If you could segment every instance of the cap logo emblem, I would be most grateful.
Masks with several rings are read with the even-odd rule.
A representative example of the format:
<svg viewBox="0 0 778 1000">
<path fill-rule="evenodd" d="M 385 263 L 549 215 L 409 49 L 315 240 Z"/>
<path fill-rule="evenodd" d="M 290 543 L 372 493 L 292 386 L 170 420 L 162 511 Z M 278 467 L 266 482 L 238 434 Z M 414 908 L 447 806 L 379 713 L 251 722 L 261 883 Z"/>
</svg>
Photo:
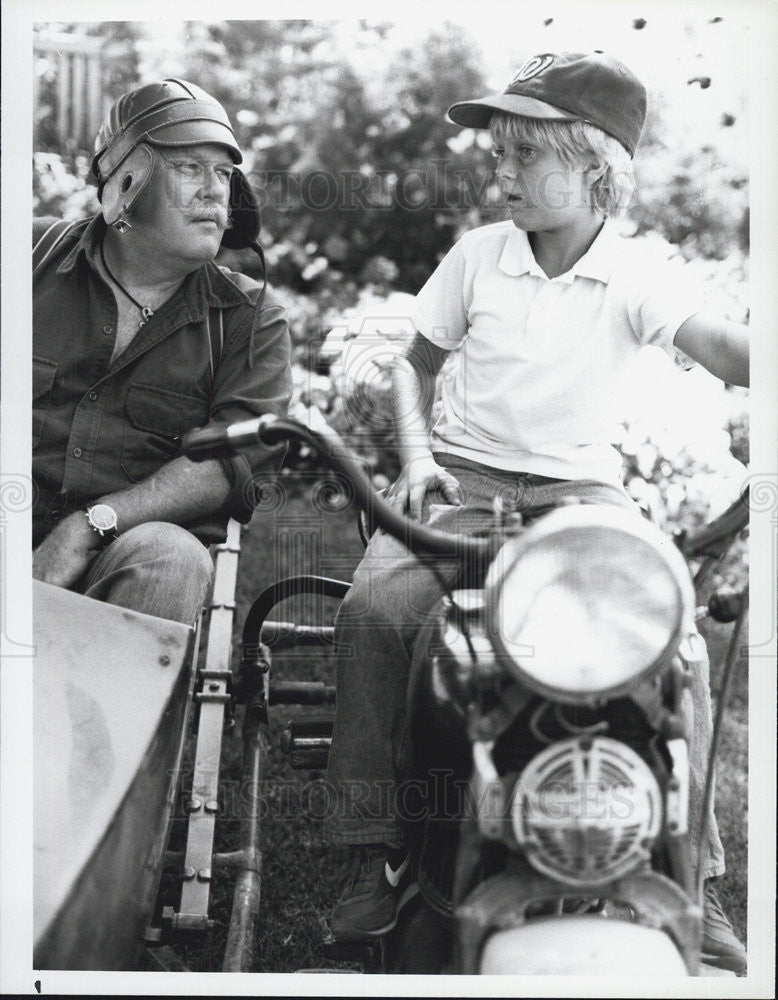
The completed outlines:
<svg viewBox="0 0 778 1000">
<path fill-rule="evenodd" d="M 525 62 L 511 82 L 510 86 L 517 83 L 526 81 L 536 76 L 548 68 L 554 62 L 554 56 L 551 54 L 540 55 L 534 56 Z"/>
</svg>

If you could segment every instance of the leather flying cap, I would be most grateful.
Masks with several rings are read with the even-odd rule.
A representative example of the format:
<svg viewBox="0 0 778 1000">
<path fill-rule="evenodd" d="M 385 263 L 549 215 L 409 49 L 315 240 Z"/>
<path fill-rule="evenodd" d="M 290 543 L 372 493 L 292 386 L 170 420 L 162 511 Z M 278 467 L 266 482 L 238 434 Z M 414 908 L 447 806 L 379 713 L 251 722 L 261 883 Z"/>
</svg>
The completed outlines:
<svg viewBox="0 0 778 1000">
<path fill-rule="evenodd" d="M 202 144 L 215 144 L 226 148 L 235 164 L 242 164 L 243 158 L 228 116 L 221 104 L 199 87 L 180 79 L 170 78 L 158 83 L 148 84 L 127 93 L 114 103 L 96 138 L 91 169 L 98 182 L 98 194 L 106 223 L 113 226 L 128 216 L 150 182 L 156 164 L 155 147 L 184 147 Z M 230 249 L 254 249 L 265 262 L 262 249 L 258 241 L 261 225 L 259 206 L 249 181 L 236 166 L 230 177 L 229 212 L 230 223 L 222 237 L 221 246 Z"/>
<path fill-rule="evenodd" d="M 638 145 L 646 114 L 646 91 L 639 79 L 622 63 L 600 51 L 588 54 L 567 52 L 538 54 L 526 61 L 503 93 L 453 104 L 447 113 L 452 122 L 469 128 L 488 129 L 493 112 L 500 111 L 547 120 L 581 120 L 596 126 L 619 141 L 632 158 Z"/>
<path fill-rule="evenodd" d="M 112 107 L 96 138 L 92 171 L 99 182 L 105 182 L 140 143 L 147 143 L 153 146 L 172 147 L 211 143 L 226 147 L 236 164 L 242 163 L 242 155 L 228 117 L 221 104 L 199 87 L 182 80 L 172 78 L 138 88 L 122 96 Z"/>
</svg>

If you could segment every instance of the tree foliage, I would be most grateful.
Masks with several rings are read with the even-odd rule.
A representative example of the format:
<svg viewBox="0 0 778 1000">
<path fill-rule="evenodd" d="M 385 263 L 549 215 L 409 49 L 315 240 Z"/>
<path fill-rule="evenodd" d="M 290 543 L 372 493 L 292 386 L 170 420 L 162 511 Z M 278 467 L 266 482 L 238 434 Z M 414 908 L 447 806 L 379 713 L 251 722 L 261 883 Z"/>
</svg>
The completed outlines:
<svg viewBox="0 0 778 1000">
<path fill-rule="evenodd" d="M 298 291 L 315 291 L 334 280 L 377 281 L 414 293 L 461 230 L 495 219 L 492 163 L 482 137 L 447 123 L 444 110 L 458 99 L 486 92 L 484 59 L 462 26 L 443 22 L 411 44 L 397 45 L 391 23 L 300 20 L 181 22 L 174 33 L 161 41 L 144 22 L 103 22 L 87 25 L 57 25 L 60 30 L 103 36 L 105 104 L 142 80 L 178 75 L 197 82 L 226 106 L 246 155 L 246 165 L 263 204 L 263 223 L 276 280 Z M 748 233 L 747 177 L 740 166 L 728 164 L 719 142 L 739 115 L 724 114 L 717 134 L 701 135 L 668 117 L 665 98 L 654 95 L 637 163 L 640 191 L 630 214 L 638 232 L 656 231 L 690 255 L 724 259 L 733 248 L 746 249 Z M 67 155 L 72 174 L 79 175 L 78 150 L 58 149 L 51 130 L 52 102 L 44 90 L 36 137 L 36 150 Z M 50 201 L 53 193 L 38 191 L 40 202 Z M 702 77 L 690 75 L 690 84 L 701 86 Z M 52 67 L 42 75 L 51 84 Z"/>
</svg>

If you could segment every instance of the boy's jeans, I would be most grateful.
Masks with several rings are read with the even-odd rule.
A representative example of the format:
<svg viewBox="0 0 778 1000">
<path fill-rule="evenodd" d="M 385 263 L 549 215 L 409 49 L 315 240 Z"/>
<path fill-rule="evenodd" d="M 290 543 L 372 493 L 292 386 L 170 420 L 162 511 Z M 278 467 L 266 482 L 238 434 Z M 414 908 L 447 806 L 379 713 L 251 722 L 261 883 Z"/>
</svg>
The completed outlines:
<svg viewBox="0 0 778 1000">
<path fill-rule="evenodd" d="M 403 840 L 403 826 L 394 809 L 396 789 L 408 774 L 409 750 L 406 711 L 406 690 L 414 639 L 443 592 L 431 569 L 421 565 L 399 541 L 379 530 L 372 538 L 336 620 L 336 642 L 338 651 L 336 717 L 326 779 L 334 795 L 331 832 L 334 841 L 353 845 Z M 425 523 L 447 532 L 474 532 L 490 523 L 495 497 L 501 496 L 506 510 L 527 513 L 574 496 L 581 502 L 622 506 L 640 516 L 637 506 L 621 488 L 593 481 L 567 481 L 520 473 L 503 473 L 464 459 L 436 457 L 460 482 L 465 503 L 458 507 L 447 505 L 438 494 L 430 494 Z M 690 756 L 690 827 L 694 863 L 697 847 L 693 836 L 699 825 L 711 722 L 707 655 L 703 656 L 693 687 L 694 731 Z M 724 858 L 715 819 L 711 816 L 705 877 L 724 874 Z M 437 562 L 438 570 L 451 586 L 458 571 L 458 563 Z M 701 650 L 705 643 L 697 636 Z"/>
</svg>

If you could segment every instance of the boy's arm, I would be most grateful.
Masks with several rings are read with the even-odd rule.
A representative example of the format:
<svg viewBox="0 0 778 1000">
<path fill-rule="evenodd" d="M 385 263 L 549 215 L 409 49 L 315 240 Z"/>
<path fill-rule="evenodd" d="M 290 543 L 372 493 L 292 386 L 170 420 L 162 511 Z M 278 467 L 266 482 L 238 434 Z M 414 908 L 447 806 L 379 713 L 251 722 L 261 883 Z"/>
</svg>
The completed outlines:
<svg viewBox="0 0 778 1000">
<path fill-rule="evenodd" d="M 392 397 L 395 422 L 398 436 L 401 464 L 405 465 L 416 458 L 430 456 L 429 435 L 429 419 L 435 394 L 436 380 L 448 353 L 417 332 L 396 363 L 392 375 Z"/>
<path fill-rule="evenodd" d="M 422 502 L 428 490 L 439 487 L 448 501 L 453 504 L 461 503 L 457 481 L 434 461 L 429 443 L 429 418 L 435 394 L 436 379 L 448 353 L 417 332 L 413 340 L 395 365 L 392 377 L 392 397 L 402 470 L 400 476 L 391 489 L 391 499 L 402 511 L 408 506 L 411 517 L 420 520 L 422 515 Z"/>
<path fill-rule="evenodd" d="M 749 386 L 749 330 L 747 326 L 726 320 L 708 312 L 699 312 L 684 322 L 678 330 L 674 339 L 675 346 L 714 375 L 727 383 L 742 386 Z"/>
</svg>

